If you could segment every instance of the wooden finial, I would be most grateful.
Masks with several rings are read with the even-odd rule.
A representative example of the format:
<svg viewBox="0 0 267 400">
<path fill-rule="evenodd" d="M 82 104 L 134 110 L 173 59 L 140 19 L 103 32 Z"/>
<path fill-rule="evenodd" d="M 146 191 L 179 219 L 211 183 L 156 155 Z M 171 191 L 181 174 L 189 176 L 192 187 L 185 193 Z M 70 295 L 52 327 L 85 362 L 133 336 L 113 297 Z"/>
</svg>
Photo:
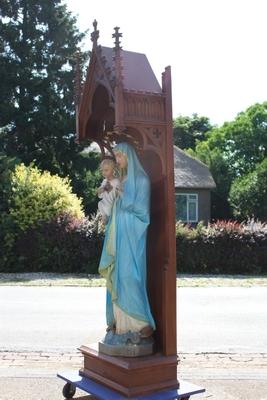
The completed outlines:
<svg viewBox="0 0 267 400">
<path fill-rule="evenodd" d="M 119 32 L 120 27 L 116 27 L 114 29 L 115 31 L 116 32 L 112 34 L 112 36 L 115 40 L 115 45 L 114 49 L 117 50 L 119 50 L 123 48 L 120 45 L 121 43 L 119 39 L 122 37 L 122 33 Z"/>
<path fill-rule="evenodd" d="M 97 42 L 99 37 L 99 30 L 97 30 L 97 22 L 95 19 L 93 22 L 94 31 L 91 34 L 91 40 L 93 43 L 93 47 L 96 47 L 97 46 Z"/>
<path fill-rule="evenodd" d="M 122 63 L 122 51 L 121 53 L 122 47 L 120 46 L 120 42 L 121 43 L 119 39 L 122 37 L 122 33 L 119 32 L 120 27 L 114 27 L 115 33 L 112 34 L 112 36 L 115 40 L 115 47 L 113 48 L 115 55 L 114 54 L 115 68 L 116 86 L 121 86 L 123 81 L 123 76 L 122 72 L 123 68 Z"/>
</svg>

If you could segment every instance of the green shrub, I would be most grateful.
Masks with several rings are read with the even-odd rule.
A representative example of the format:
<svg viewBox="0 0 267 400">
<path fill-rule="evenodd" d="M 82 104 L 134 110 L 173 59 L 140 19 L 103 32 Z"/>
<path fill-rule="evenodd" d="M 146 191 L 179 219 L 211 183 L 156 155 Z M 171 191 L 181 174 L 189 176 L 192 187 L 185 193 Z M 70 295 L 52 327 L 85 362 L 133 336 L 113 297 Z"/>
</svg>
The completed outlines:
<svg viewBox="0 0 267 400">
<path fill-rule="evenodd" d="M 197 274 L 201 273 L 218 274 L 267 274 L 267 224 L 256 222 L 251 220 L 246 223 L 239 223 L 235 221 L 219 221 L 213 224 L 209 224 L 207 228 L 202 228 L 200 234 L 197 234 L 197 229 L 192 229 L 191 236 L 186 231 L 185 235 L 177 235 L 176 239 L 177 257 L 177 272 Z"/>
<path fill-rule="evenodd" d="M 196 237 L 197 237 L 197 232 L 193 229 L 191 229 L 189 225 L 182 223 L 184 222 L 178 221 L 177 220 L 176 227 L 176 237 L 182 239 L 180 240 L 193 239 Z"/>
<path fill-rule="evenodd" d="M 90 219 L 86 218 L 78 219 L 69 214 L 64 213 L 56 217 L 50 221 L 43 221 L 36 226 L 29 227 L 18 236 L 15 241 L 9 259 L 0 267 L 0 271 L 5 272 L 43 272 L 74 273 L 82 272 L 91 273 L 97 273 L 102 248 L 103 236 L 103 227 L 98 216 Z"/>
<path fill-rule="evenodd" d="M 48 172 L 42 172 L 37 168 L 31 165 L 27 167 L 23 164 L 16 165 L 17 160 L 8 159 L 5 157 L 0 157 L 0 172 L 2 180 L 0 186 L 1 213 L 0 214 L 0 269 L 7 272 L 14 268 L 20 268 L 23 264 L 23 256 L 16 252 L 16 246 L 23 237 L 23 233 L 42 225 L 46 222 L 50 221 L 61 213 L 66 212 L 76 218 L 83 218 L 84 216 L 80 200 L 76 195 L 72 193 L 69 180 L 60 177 L 56 175 L 52 175 Z M 28 232 L 28 243 L 25 242 L 25 246 L 34 248 L 34 244 L 31 239 Z M 14 259 L 17 266 L 14 266 Z"/>
<path fill-rule="evenodd" d="M 66 178 L 62 178 L 56 175 L 51 175 L 48 171 L 42 172 L 36 167 L 32 166 L 27 167 L 23 164 L 19 164 L 16 168 L 11 177 L 11 182 L 12 196 L 10 200 L 9 211 L 11 217 L 20 230 L 25 231 L 30 227 L 36 226 L 42 221 L 48 221 L 63 212 L 66 212 L 78 218 L 82 218 L 84 215 L 81 204 L 81 200 L 72 192 L 69 180 Z"/>
</svg>

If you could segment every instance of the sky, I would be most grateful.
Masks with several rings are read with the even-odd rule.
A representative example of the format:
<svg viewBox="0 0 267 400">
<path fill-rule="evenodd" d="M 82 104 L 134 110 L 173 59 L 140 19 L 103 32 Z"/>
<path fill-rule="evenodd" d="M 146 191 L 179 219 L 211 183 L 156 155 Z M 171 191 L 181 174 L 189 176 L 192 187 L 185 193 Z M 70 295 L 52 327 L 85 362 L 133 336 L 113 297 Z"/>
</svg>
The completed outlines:
<svg viewBox="0 0 267 400">
<path fill-rule="evenodd" d="M 116 25 L 123 34 L 121 45 L 125 50 L 145 53 L 161 85 L 161 75 L 166 66 L 170 65 L 172 70 L 173 116 L 198 114 L 208 117 L 212 124 L 220 125 L 224 122 L 233 120 L 238 113 L 247 109 L 250 105 L 267 100 L 267 0 L 132 0 L 65 0 L 69 10 L 77 16 L 78 26 L 81 30 L 89 29 L 88 38 L 84 44 L 84 50 L 91 50 L 90 34 L 93 30 L 92 23 L 95 18 L 98 22 L 98 28 L 100 32 L 99 44 L 113 48 L 112 34 Z"/>
</svg>

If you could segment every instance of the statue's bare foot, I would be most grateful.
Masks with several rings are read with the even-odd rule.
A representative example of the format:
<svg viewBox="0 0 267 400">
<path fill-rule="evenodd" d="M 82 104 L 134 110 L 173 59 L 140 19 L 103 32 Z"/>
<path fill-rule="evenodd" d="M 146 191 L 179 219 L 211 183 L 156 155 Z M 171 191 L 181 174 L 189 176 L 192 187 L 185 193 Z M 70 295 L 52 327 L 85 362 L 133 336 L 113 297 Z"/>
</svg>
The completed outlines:
<svg viewBox="0 0 267 400">
<path fill-rule="evenodd" d="M 153 332 L 153 328 L 152 327 L 148 325 L 141 329 L 140 334 L 141 338 L 147 338 L 151 336 L 152 336 Z"/>
</svg>

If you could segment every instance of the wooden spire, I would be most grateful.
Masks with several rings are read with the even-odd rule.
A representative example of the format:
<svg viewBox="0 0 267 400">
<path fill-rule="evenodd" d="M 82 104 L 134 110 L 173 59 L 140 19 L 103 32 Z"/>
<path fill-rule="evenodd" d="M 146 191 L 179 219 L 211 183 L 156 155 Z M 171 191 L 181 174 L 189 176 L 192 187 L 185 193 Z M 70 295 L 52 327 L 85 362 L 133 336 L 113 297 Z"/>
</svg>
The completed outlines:
<svg viewBox="0 0 267 400">
<path fill-rule="evenodd" d="M 112 36 L 115 40 L 114 44 L 115 44 L 114 48 L 113 49 L 115 54 L 114 59 L 115 63 L 115 67 L 116 85 L 119 86 L 123 86 L 123 76 L 122 69 L 123 71 L 122 60 L 122 53 L 121 55 L 122 46 L 120 46 L 121 43 L 120 38 L 122 37 L 122 33 L 119 32 L 120 27 L 115 27 L 115 29 L 114 27 L 115 33 L 112 34 Z"/>
<path fill-rule="evenodd" d="M 120 27 L 115 27 L 112 36 L 115 40 L 115 45 L 113 49 L 115 54 L 114 56 L 115 70 L 115 125 L 114 129 L 117 134 L 122 134 L 125 129 L 124 122 L 123 96 L 123 76 L 122 55 L 121 53 L 122 49 L 120 39 L 122 37 L 122 33 L 119 32 Z"/>
<path fill-rule="evenodd" d="M 97 22 L 95 19 L 93 22 L 94 31 L 91 34 L 91 40 L 93 43 L 93 48 L 96 48 L 97 47 L 97 43 L 99 36 L 99 30 L 97 30 Z"/>
</svg>

